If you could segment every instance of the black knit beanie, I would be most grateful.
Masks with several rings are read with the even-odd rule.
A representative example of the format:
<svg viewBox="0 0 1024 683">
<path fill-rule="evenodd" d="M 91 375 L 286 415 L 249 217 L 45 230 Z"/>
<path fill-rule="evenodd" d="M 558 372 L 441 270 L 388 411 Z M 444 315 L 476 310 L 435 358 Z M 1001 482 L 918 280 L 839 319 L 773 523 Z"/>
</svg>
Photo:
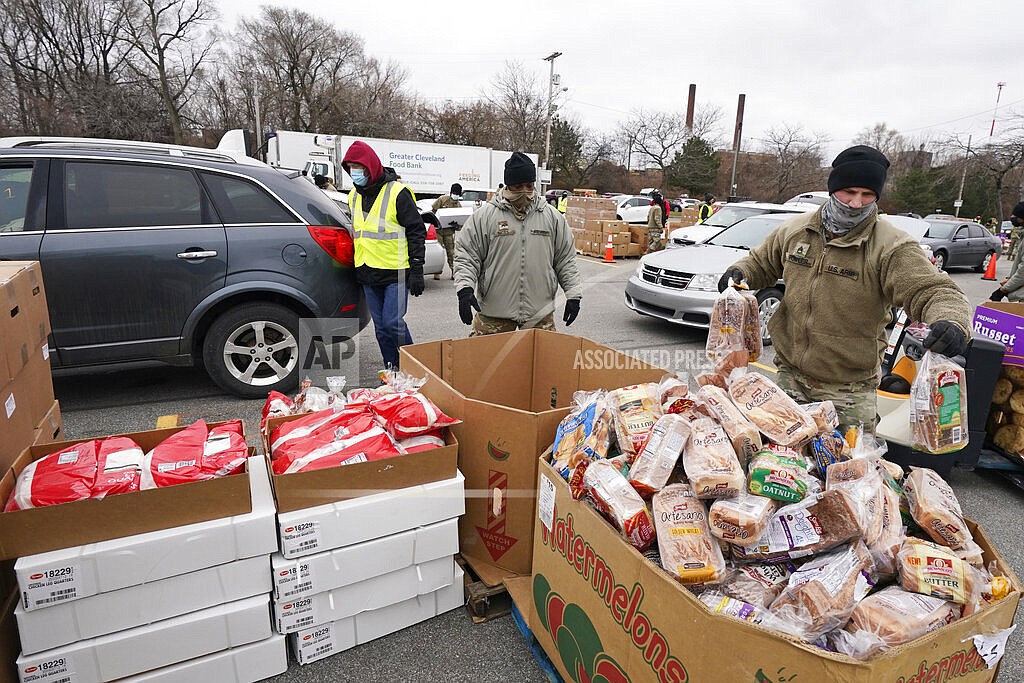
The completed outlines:
<svg viewBox="0 0 1024 683">
<path fill-rule="evenodd" d="M 457 183 L 453 183 L 450 189 L 450 195 L 461 195 L 463 191 L 461 184 Z"/>
<path fill-rule="evenodd" d="M 527 182 L 536 182 L 536 167 L 529 157 L 521 152 L 514 152 L 510 158 L 505 162 L 504 173 L 504 182 L 506 186 L 516 185 Z"/>
<path fill-rule="evenodd" d="M 827 186 L 830 194 L 842 189 L 854 187 L 865 188 L 874 191 L 876 195 L 881 196 L 882 191 L 890 164 L 884 155 L 876 149 L 865 145 L 857 145 L 841 152 L 832 163 L 832 170 L 829 176 Z"/>
<path fill-rule="evenodd" d="M 1011 215 L 1016 217 L 1019 219 L 1024 220 L 1024 202 L 1019 202 L 1014 208 L 1011 213 Z"/>
</svg>

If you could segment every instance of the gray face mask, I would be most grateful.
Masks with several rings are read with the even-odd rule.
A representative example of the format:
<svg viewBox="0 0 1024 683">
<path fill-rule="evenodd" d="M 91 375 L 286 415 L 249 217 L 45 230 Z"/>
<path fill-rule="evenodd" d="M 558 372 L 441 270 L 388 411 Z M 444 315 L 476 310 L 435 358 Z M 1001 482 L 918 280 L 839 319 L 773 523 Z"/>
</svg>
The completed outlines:
<svg viewBox="0 0 1024 683">
<path fill-rule="evenodd" d="M 858 208 L 854 208 L 838 200 L 834 195 L 830 195 L 828 201 L 822 206 L 822 223 L 824 228 L 831 233 L 840 235 L 848 232 L 871 214 L 876 208 L 876 201 Z"/>
</svg>

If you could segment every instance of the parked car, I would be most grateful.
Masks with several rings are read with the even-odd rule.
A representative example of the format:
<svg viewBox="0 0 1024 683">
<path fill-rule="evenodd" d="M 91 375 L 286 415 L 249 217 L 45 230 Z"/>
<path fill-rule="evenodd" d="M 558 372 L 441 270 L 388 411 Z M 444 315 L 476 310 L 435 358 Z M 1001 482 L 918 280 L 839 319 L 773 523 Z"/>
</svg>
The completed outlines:
<svg viewBox="0 0 1024 683">
<path fill-rule="evenodd" d="M 702 223 L 676 229 L 671 232 L 666 243 L 666 248 L 670 249 L 682 246 L 704 243 L 730 226 L 745 218 L 758 215 L 779 213 L 787 215 L 806 212 L 815 208 L 804 205 L 787 205 L 753 202 L 743 202 L 739 203 L 724 204 Z"/>
<path fill-rule="evenodd" d="M 708 328 L 713 303 L 718 295 L 718 281 L 727 268 L 763 242 L 771 232 L 794 214 L 765 213 L 745 218 L 724 229 L 706 242 L 653 253 L 642 257 L 636 271 L 627 282 L 625 290 L 625 305 L 639 314 L 658 318 L 687 327 Z M 759 305 L 762 339 L 770 344 L 767 322 L 778 308 L 785 291 L 785 283 L 780 279 L 775 285 L 755 292 Z M 924 221 L 902 217 L 890 222 L 916 239 L 921 239 L 927 227 Z"/>
<path fill-rule="evenodd" d="M 824 204 L 828 201 L 829 193 L 825 191 L 813 191 L 799 194 L 787 200 L 784 204 L 810 204 L 816 207 Z"/>
<path fill-rule="evenodd" d="M 548 189 L 545 194 L 545 200 L 550 204 L 556 204 L 558 199 L 562 196 L 563 193 L 568 192 L 571 197 L 572 193 L 572 190 L 556 189 Z"/>
<path fill-rule="evenodd" d="M 649 196 L 633 195 L 623 195 L 617 198 L 616 219 L 631 223 L 647 223 L 651 200 Z"/>
<path fill-rule="evenodd" d="M 74 367 L 151 360 L 177 365 L 201 364 L 222 389 L 242 397 L 264 397 L 269 390 L 287 391 L 297 385 L 300 368 L 299 318 L 351 318 L 361 330 L 368 316 L 354 273 L 351 223 L 335 203 L 299 174 L 288 175 L 241 154 L 172 145 L 78 138 L 1 138 L 0 143 L 0 182 L 8 198 L 0 234 L 0 259 L 40 260 L 51 320 L 50 357 L 52 367 Z"/>
<path fill-rule="evenodd" d="M 993 235 L 981 225 L 972 221 L 943 218 L 925 218 L 930 226 L 922 242 L 929 245 L 934 253 L 937 268 L 944 269 L 953 266 L 970 266 L 977 272 L 984 271 L 993 255 L 1002 252 L 1002 242 L 999 237 Z"/>
<path fill-rule="evenodd" d="M 677 201 L 681 208 L 681 209 L 694 208 L 698 206 L 702 202 L 698 199 L 689 197 L 680 197 Z"/>
</svg>

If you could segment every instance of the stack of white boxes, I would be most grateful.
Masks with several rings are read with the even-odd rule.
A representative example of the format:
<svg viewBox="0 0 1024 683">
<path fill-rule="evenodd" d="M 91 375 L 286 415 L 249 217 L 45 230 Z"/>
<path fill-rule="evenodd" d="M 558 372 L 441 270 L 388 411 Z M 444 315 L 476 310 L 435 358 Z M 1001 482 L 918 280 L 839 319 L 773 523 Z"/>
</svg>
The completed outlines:
<svg viewBox="0 0 1024 683">
<path fill-rule="evenodd" d="M 14 564 L 22 597 L 16 615 L 23 652 L 16 662 L 22 683 L 104 683 L 109 681 L 167 683 L 252 683 L 287 670 L 286 638 L 273 633 L 269 606 L 271 585 L 268 579 L 270 556 L 278 547 L 273 494 L 264 458 L 249 458 L 251 513 L 24 557 Z"/>
<path fill-rule="evenodd" d="M 282 552 L 272 557 L 274 616 L 277 632 L 290 635 L 295 658 L 301 665 L 324 658 L 464 605 L 464 574 L 453 558 L 458 551 L 458 519 L 465 511 L 464 477 L 458 471 L 455 478 L 362 496 L 345 501 L 278 514 Z"/>
</svg>

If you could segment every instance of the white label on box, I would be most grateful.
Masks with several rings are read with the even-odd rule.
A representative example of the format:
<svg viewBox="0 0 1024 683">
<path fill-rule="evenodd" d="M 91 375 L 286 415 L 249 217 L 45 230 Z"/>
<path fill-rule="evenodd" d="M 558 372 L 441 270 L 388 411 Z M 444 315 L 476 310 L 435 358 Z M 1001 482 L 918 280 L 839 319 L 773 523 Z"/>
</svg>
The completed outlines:
<svg viewBox="0 0 1024 683">
<path fill-rule="evenodd" d="M 19 672 L 22 683 L 77 683 L 79 678 L 71 667 L 71 662 L 65 657 L 60 657 L 33 665 L 24 667 Z"/>
<path fill-rule="evenodd" d="M 538 501 L 538 514 L 545 528 L 550 532 L 553 524 L 555 500 L 555 487 L 553 483 L 546 475 L 542 474 L 541 476 L 539 496 Z"/>
<path fill-rule="evenodd" d="M 977 634 L 972 636 L 976 650 L 983 659 L 989 669 L 994 668 L 999 662 L 1003 656 L 1008 638 L 1016 628 L 1016 624 L 1007 629 L 1001 630 L 993 634 Z"/>
<path fill-rule="evenodd" d="M 308 562 L 296 562 L 286 569 L 280 569 L 275 577 L 275 599 L 284 600 L 311 593 L 313 587 Z"/>
<path fill-rule="evenodd" d="M 81 594 L 82 589 L 81 580 L 81 569 L 75 562 L 63 566 L 50 569 L 30 575 L 23 591 L 23 606 L 26 610 L 30 610 L 58 603 L 77 599 Z"/>
<path fill-rule="evenodd" d="M 297 647 L 296 657 L 300 665 L 309 663 L 333 654 L 336 648 L 336 642 L 333 622 L 304 635 L 299 634 L 296 639 Z"/>
<path fill-rule="evenodd" d="M 43 359 L 49 361 L 50 351 L 47 343 L 42 346 L 41 349 Z"/>
<path fill-rule="evenodd" d="M 280 613 L 278 619 L 278 632 L 283 633 L 292 632 L 314 626 L 317 622 L 317 613 L 315 601 L 312 597 L 308 597 L 284 603 L 280 607 Z"/>
<path fill-rule="evenodd" d="M 307 553 L 321 547 L 320 523 L 315 521 L 301 523 L 288 526 L 281 529 L 282 551 L 285 555 L 300 553 Z"/>
<path fill-rule="evenodd" d="M 16 408 L 16 404 L 15 399 L 12 392 L 4 402 L 4 406 L 7 417 L 9 420 Z"/>
</svg>

